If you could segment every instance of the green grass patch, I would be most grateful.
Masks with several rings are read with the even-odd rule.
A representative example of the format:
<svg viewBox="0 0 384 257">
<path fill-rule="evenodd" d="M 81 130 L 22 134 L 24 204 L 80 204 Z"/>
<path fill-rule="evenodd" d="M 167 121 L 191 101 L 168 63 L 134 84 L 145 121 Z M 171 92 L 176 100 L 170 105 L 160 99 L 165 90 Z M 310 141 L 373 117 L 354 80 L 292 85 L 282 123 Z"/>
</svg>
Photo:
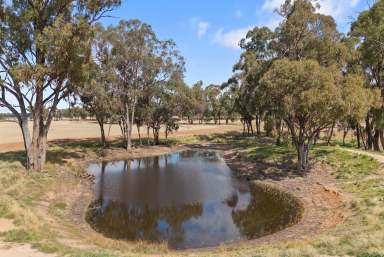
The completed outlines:
<svg viewBox="0 0 384 257">
<path fill-rule="evenodd" d="M 377 161 L 371 157 L 364 155 L 360 155 L 351 153 L 338 148 L 330 147 L 319 146 L 314 148 L 312 152 L 313 156 L 318 160 L 323 160 L 335 167 L 336 175 L 338 179 L 356 179 L 363 178 L 377 171 L 382 165 Z"/>
<path fill-rule="evenodd" d="M 7 242 L 11 242 L 26 243 L 36 241 L 38 238 L 32 233 L 24 229 L 14 229 L 4 233 L 4 240 Z"/>
<path fill-rule="evenodd" d="M 67 204 L 65 203 L 59 202 L 57 203 L 56 203 L 52 206 L 56 209 L 61 210 L 65 210 L 67 208 Z"/>
</svg>

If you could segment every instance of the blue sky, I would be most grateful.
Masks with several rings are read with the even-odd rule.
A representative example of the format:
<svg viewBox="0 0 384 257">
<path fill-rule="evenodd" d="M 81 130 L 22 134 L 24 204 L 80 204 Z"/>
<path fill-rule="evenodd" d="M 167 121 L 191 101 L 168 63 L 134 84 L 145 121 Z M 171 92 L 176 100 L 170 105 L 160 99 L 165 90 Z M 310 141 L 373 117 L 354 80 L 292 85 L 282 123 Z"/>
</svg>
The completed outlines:
<svg viewBox="0 0 384 257">
<path fill-rule="evenodd" d="M 115 24 L 121 19 L 129 19 L 136 18 L 150 24 L 161 39 L 173 39 L 186 60 L 186 81 L 190 85 L 201 79 L 205 84 L 224 82 L 230 77 L 233 65 L 238 59 L 241 52 L 237 47 L 237 43 L 246 33 L 249 29 L 255 26 L 267 26 L 273 28 L 278 25 L 280 19 L 278 15 L 274 13 L 274 9 L 282 4 L 283 0 L 196 0 L 189 1 L 170 0 L 123 0 L 122 6 L 112 12 L 113 18 L 107 18 L 102 21 L 105 25 Z M 318 0 L 321 6 L 320 12 L 331 15 L 336 19 L 340 31 L 347 32 L 351 23 L 358 15 L 361 10 L 368 8 L 368 0 Z"/>
</svg>

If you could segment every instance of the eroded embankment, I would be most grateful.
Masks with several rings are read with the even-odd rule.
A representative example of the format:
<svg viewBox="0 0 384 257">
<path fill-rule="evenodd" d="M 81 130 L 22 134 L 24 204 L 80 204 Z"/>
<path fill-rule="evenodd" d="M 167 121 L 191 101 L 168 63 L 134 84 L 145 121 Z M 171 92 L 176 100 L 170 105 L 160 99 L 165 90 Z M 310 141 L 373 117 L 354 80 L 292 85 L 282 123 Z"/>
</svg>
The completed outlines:
<svg viewBox="0 0 384 257">
<path fill-rule="evenodd" d="M 303 211 L 302 217 L 297 224 L 286 229 L 265 237 L 253 241 L 258 242 L 269 242 L 287 240 L 303 239 L 307 237 L 312 237 L 334 227 L 339 224 L 344 222 L 348 216 L 349 211 L 345 208 L 348 197 L 340 192 L 336 186 L 336 180 L 331 174 L 333 170 L 329 165 L 320 163 L 316 164 L 309 173 L 301 174 L 290 174 L 285 176 L 280 174 L 276 176 L 268 175 L 260 171 L 260 164 L 248 159 L 242 154 L 237 151 L 230 150 L 225 153 L 225 159 L 227 163 L 239 176 L 254 179 L 270 184 L 292 195 L 302 203 Z"/>
</svg>

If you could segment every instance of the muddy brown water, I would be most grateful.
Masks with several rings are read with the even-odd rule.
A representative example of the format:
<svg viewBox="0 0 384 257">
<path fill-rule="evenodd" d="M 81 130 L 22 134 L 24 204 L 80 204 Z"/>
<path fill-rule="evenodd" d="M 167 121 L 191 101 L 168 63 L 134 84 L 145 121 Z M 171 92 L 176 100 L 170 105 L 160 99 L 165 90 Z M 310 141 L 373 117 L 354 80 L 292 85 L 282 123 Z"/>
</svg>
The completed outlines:
<svg viewBox="0 0 384 257">
<path fill-rule="evenodd" d="M 88 172 L 95 176 L 95 200 L 90 205 L 86 217 L 88 223 L 98 232 L 110 238 L 133 241 L 141 240 L 153 242 L 165 242 L 174 249 L 199 248 L 258 238 L 281 230 L 295 223 L 300 219 L 301 211 L 300 204 L 288 195 L 280 191 L 258 183 L 251 183 L 237 179 L 232 171 L 225 163 L 220 152 L 197 150 L 188 150 L 162 156 L 122 161 L 95 163 L 88 166 Z"/>
</svg>

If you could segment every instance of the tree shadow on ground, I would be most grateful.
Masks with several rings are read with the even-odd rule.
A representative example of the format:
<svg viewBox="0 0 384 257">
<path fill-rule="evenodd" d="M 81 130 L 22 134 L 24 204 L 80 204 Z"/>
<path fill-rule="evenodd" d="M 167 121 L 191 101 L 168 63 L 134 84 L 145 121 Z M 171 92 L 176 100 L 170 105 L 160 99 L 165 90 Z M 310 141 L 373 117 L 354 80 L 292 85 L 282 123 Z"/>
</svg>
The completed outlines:
<svg viewBox="0 0 384 257">
<path fill-rule="evenodd" d="M 0 162 L 11 163 L 19 163 L 25 166 L 26 159 L 25 156 L 25 152 L 23 151 L 14 151 L 10 152 L 0 153 Z"/>
<path fill-rule="evenodd" d="M 64 148 L 61 148 L 57 149 L 51 149 L 47 151 L 47 163 L 62 165 L 67 163 L 67 160 L 72 159 L 79 159 L 84 158 L 84 154 L 83 156 L 82 151 L 76 151 L 68 150 Z"/>
<path fill-rule="evenodd" d="M 66 163 L 68 159 L 79 159 L 83 157 L 83 156 L 80 152 L 74 151 L 70 151 L 64 148 L 54 148 L 49 150 L 48 149 L 46 158 L 48 163 L 61 165 Z M 26 167 L 26 155 L 25 151 L 14 151 L 10 152 L 0 153 L 0 162 L 11 163 L 19 163 L 23 166 Z"/>
</svg>

